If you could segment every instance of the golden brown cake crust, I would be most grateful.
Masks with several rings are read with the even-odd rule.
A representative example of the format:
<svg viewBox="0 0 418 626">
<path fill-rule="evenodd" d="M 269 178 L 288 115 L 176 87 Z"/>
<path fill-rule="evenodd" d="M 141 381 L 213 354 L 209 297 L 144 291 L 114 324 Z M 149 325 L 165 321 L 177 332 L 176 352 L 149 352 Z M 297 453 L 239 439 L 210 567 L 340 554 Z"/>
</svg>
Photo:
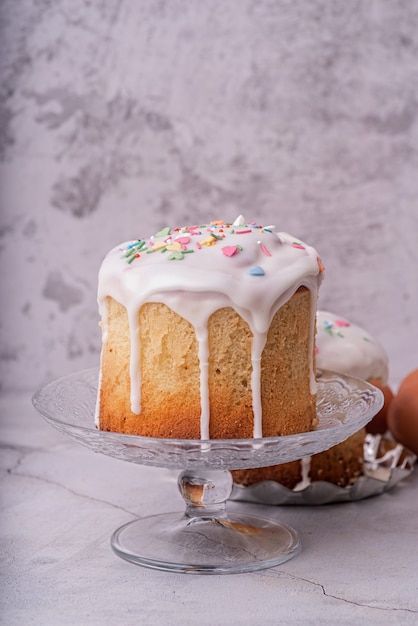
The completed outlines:
<svg viewBox="0 0 418 626">
<path fill-rule="evenodd" d="M 364 443 L 366 435 L 366 430 L 362 429 L 341 443 L 325 451 L 312 456 L 310 463 L 309 482 L 324 481 L 343 487 L 350 486 L 363 473 L 364 455 Z M 266 480 L 273 480 L 292 490 L 302 479 L 301 461 L 294 462 L 262 468 L 232 471 L 235 483 L 247 486 Z"/>
<path fill-rule="evenodd" d="M 364 455 L 364 443 L 366 435 L 366 430 L 362 429 L 341 443 L 319 454 L 312 456 L 311 462 L 310 477 L 312 482 L 320 480 L 330 482 L 343 487 L 349 486 L 363 473 Z"/>
<path fill-rule="evenodd" d="M 263 412 L 263 436 L 286 435 L 310 431 L 316 422 L 316 396 L 311 394 L 309 366 L 313 357 L 310 353 L 310 328 L 311 294 L 306 288 L 300 288 L 291 299 L 278 310 L 272 321 L 262 359 L 261 395 Z"/>
<path fill-rule="evenodd" d="M 235 483 L 243 486 L 247 486 L 264 481 L 271 481 L 278 482 L 287 488 L 292 489 L 302 480 L 301 464 L 299 460 L 279 465 L 275 465 L 270 467 L 259 468 L 244 470 L 235 470 L 231 472 Z"/>
<path fill-rule="evenodd" d="M 141 412 L 138 416 L 130 410 L 130 349 L 131 341 L 126 309 L 113 299 L 107 297 L 107 337 L 102 353 L 99 425 L 101 429 L 147 436 L 175 438 L 200 438 L 200 417 L 201 413 L 199 347 L 193 326 L 163 303 L 150 302 L 143 305 L 138 314 L 141 384 Z M 311 394 L 309 368 L 312 346 L 310 341 L 311 295 L 309 290 L 302 287 L 277 312 L 272 321 L 261 363 L 261 390 L 263 417 L 263 437 L 309 431 L 315 420 L 315 396 Z M 229 306 L 212 313 L 208 321 L 209 363 L 210 438 L 245 438 L 253 436 L 254 422 L 251 383 L 251 332 L 246 322 Z"/>
</svg>

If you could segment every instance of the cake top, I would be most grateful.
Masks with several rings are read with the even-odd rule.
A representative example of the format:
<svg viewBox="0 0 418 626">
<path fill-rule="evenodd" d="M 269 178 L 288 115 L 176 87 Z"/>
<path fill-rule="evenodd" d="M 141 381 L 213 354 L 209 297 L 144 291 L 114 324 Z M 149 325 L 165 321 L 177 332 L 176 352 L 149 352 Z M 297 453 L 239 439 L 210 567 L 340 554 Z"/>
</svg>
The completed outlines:
<svg viewBox="0 0 418 626">
<path fill-rule="evenodd" d="M 371 337 L 366 330 L 333 313 L 320 310 L 317 314 L 317 336 L 316 340 L 317 352 L 316 364 L 318 368 L 328 369 L 350 375 L 365 380 L 379 380 L 382 385 L 386 385 L 388 380 L 388 356 L 380 343 Z"/>
<path fill-rule="evenodd" d="M 178 295 L 182 292 L 195 292 L 199 297 L 199 302 L 208 293 L 205 305 L 208 315 L 220 306 L 231 306 L 258 332 L 266 332 L 276 311 L 302 284 L 314 292 L 316 301 L 317 290 L 322 279 L 323 267 L 316 250 L 295 237 L 283 232 L 275 232 L 274 226 L 262 226 L 255 222 L 247 223 L 241 215 L 234 223 L 219 221 L 179 228 L 165 228 L 149 238 L 141 238 L 121 244 L 110 251 L 103 261 L 99 275 L 99 301 L 107 296 L 111 296 L 125 306 L 134 301 L 136 309 L 145 301 L 160 301 L 163 293 L 165 303 L 169 297 L 175 311 L 193 323 L 189 316 L 193 315 L 189 300 L 186 315 Z"/>
</svg>

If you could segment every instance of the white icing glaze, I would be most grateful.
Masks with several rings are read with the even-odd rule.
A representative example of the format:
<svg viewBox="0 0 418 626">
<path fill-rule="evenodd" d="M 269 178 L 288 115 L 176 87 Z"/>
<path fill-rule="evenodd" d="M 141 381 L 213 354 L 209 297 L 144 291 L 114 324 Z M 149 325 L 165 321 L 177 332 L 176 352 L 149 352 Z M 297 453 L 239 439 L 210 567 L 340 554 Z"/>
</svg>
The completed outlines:
<svg viewBox="0 0 418 626">
<path fill-rule="evenodd" d="M 293 489 L 293 491 L 301 491 L 309 486 L 311 483 L 310 473 L 312 456 L 307 456 L 300 459 L 301 469 L 301 480 L 297 483 Z"/>
<path fill-rule="evenodd" d="M 362 328 L 337 315 L 327 311 L 319 310 L 317 314 L 317 332 L 316 345 L 317 351 L 316 362 L 318 368 L 328 369 L 353 376 L 365 380 L 379 379 L 382 385 L 386 385 L 388 380 L 388 357 L 382 345 L 371 337 L 369 333 Z"/>
<path fill-rule="evenodd" d="M 201 414 L 201 439 L 208 439 L 210 411 L 207 368 L 209 356 L 207 336 L 207 322 L 212 313 L 222 307 L 232 307 L 248 324 L 253 335 L 252 348 L 252 386 L 254 421 L 254 437 L 262 437 L 262 422 L 260 388 L 260 362 L 272 318 L 279 308 L 303 285 L 311 291 L 311 328 L 314 328 L 318 290 L 322 277 L 322 266 L 315 249 L 286 233 L 274 233 L 271 226 L 264 228 L 253 223 L 247 225 L 242 215 L 232 225 L 220 222 L 172 230 L 165 229 L 153 237 L 124 243 L 111 250 L 105 258 L 99 272 L 98 299 L 103 325 L 103 343 L 107 338 L 106 297 L 110 296 L 127 309 L 131 336 L 131 406 L 133 412 L 139 414 L 141 410 L 140 396 L 141 380 L 138 311 L 145 302 L 163 302 L 193 325 L 199 346 Z M 311 393 L 316 391 L 313 361 L 311 367 Z M 312 331 L 310 341 L 313 354 L 314 335 Z"/>
</svg>

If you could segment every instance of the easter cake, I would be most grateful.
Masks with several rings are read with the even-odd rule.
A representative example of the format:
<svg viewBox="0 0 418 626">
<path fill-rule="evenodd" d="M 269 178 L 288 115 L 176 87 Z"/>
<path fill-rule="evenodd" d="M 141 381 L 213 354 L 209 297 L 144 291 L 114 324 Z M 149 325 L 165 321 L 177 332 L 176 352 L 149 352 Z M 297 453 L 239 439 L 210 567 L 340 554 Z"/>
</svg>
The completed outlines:
<svg viewBox="0 0 418 626">
<path fill-rule="evenodd" d="M 241 215 L 234 223 L 219 221 L 177 228 L 165 228 L 151 237 L 132 240 L 113 248 L 105 257 L 99 270 L 98 297 L 102 331 L 102 346 L 96 424 L 100 429 L 138 435 L 168 438 L 245 438 L 284 435 L 311 430 L 316 425 L 315 331 L 318 290 L 323 276 L 323 266 L 315 249 L 289 234 L 245 220 Z"/>
</svg>

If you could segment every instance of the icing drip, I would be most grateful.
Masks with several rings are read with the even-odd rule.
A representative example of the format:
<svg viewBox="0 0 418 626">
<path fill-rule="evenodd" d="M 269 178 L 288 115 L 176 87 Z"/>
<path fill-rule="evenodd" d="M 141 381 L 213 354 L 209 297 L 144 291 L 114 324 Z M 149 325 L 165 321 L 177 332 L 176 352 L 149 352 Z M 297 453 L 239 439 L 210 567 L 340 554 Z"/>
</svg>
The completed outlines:
<svg viewBox="0 0 418 626">
<path fill-rule="evenodd" d="M 201 439 L 209 439 L 209 422 L 210 416 L 208 376 L 209 351 L 207 325 L 210 314 L 223 307 L 232 307 L 248 325 L 252 333 L 252 370 L 251 383 L 254 420 L 254 437 L 262 437 L 261 382 L 261 359 L 271 321 L 275 313 L 303 285 L 311 291 L 311 332 L 310 341 L 312 358 L 310 366 L 311 394 L 316 392 L 313 358 L 314 326 L 318 288 L 322 279 L 322 265 L 315 249 L 283 232 L 276 234 L 273 226 L 263 227 L 253 223 L 247 224 L 242 215 L 232 224 L 221 221 L 175 229 L 165 228 L 151 238 L 127 242 L 111 250 L 105 258 L 100 269 L 98 294 L 99 308 L 104 326 L 103 343 L 107 340 L 106 297 L 110 296 L 126 308 L 130 327 L 131 355 L 130 368 L 132 413 L 141 413 L 141 384 L 138 312 L 145 302 L 163 302 L 195 327 L 200 367 Z"/>
<path fill-rule="evenodd" d="M 200 390 L 201 408 L 200 429 L 201 439 L 209 439 L 209 426 L 210 414 L 209 391 L 208 379 L 209 363 L 209 356 L 208 337 L 207 326 L 204 328 L 199 330 L 196 334 L 199 349 L 198 353 L 200 368 Z"/>
<path fill-rule="evenodd" d="M 267 337 L 267 333 L 261 335 L 259 334 L 254 336 L 252 342 L 252 373 L 251 378 L 252 400 L 254 419 L 254 427 L 253 434 L 254 438 L 262 438 L 262 416 L 261 393 L 261 360 L 262 352 L 266 342 Z"/>
<path fill-rule="evenodd" d="M 301 468 L 301 481 L 294 486 L 293 491 L 301 491 L 307 487 L 311 484 L 310 473 L 311 466 L 311 462 L 312 456 L 308 456 L 304 457 L 300 460 Z"/>
</svg>

